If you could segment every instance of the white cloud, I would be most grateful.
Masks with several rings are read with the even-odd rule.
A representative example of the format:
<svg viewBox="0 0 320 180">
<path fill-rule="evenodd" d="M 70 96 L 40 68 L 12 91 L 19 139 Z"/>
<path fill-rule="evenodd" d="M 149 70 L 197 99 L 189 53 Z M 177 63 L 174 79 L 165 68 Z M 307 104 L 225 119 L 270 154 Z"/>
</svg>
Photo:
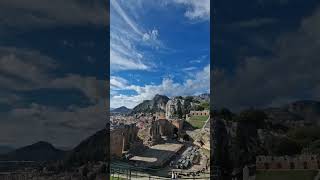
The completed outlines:
<svg viewBox="0 0 320 180">
<path fill-rule="evenodd" d="M 110 79 L 110 86 L 111 90 L 117 90 L 126 89 L 126 88 L 128 85 L 128 81 L 126 79 L 116 76 L 111 76 Z"/>
<path fill-rule="evenodd" d="M 139 5 L 140 6 L 130 6 L 132 3 L 125 1 L 126 2 L 113 0 L 111 2 L 111 15 L 110 50 L 111 72 L 115 71 L 134 70 L 149 70 L 154 67 L 152 61 L 152 59 L 145 57 L 145 54 L 148 50 L 148 48 L 156 48 L 158 49 L 164 47 L 163 43 L 159 39 L 159 33 L 158 29 L 154 28 L 151 30 L 146 30 L 137 18 L 139 13 L 143 7 Z M 143 51 L 141 46 L 145 47 Z"/>
<path fill-rule="evenodd" d="M 141 58 L 137 57 L 135 58 L 137 59 L 131 59 L 135 57 L 129 56 L 127 56 L 123 54 L 115 52 L 112 48 L 110 51 L 110 57 L 111 71 L 128 70 L 146 70 L 150 68 L 150 67 L 142 62 Z"/>
<path fill-rule="evenodd" d="M 188 68 L 184 68 L 181 70 L 186 71 L 192 71 L 197 69 L 197 67 L 186 67 Z"/>
<path fill-rule="evenodd" d="M 175 96 L 180 96 L 191 95 L 203 93 L 208 92 L 210 87 L 210 66 L 208 65 L 201 70 L 197 72 L 193 78 L 185 80 L 184 83 L 177 83 L 171 78 L 164 78 L 161 83 L 162 84 L 154 85 L 152 84 L 143 86 L 131 85 L 122 86 L 124 90 L 132 90 L 136 92 L 136 95 L 125 95 L 121 94 L 111 95 L 110 103 L 112 108 L 116 107 L 125 106 L 132 108 L 143 101 L 143 100 L 152 99 L 155 94 L 161 94 L 166 95 L 170 97 Z"/>
<path fill-rule="evenodd" d="M 187 7 L 187 9 L 185 13 L 185 16 L 191 20 L 209 20 L 210 18 L 210 0 L 173 0 L 174 3 L 181 4 Z"/>
<path fill-rule="evenodd" d="M 143 40 L 147 41 L 151 39 L 152 40 L 157 40 L 157 39 L 159 35 L 158 30 L 157 29 L 153 29 L 153 30 L 147 33 L 144 33 L 143 38 Z"/>
</svg>

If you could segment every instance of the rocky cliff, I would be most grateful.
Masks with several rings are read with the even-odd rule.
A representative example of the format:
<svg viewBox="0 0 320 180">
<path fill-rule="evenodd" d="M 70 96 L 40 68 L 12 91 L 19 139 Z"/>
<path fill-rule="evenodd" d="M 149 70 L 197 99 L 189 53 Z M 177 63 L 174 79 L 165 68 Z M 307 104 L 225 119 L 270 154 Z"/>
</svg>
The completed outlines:
<svg viewBox="0 0 320 180">
<path fill-rule="evenodd" d="M 200 110 L 209 109 L 209 99 L 210 99 L 208 94 L 204 94 L 196 96 L 184 96 L 186 97 L 179 96 L 173 97 L 170 99 L 166 96 L 157 94 L 152 100 L 146 100 L 134 107 L 130 114 L 144 113 L 148 113 L 163 112 L 167 113 L 167 118 L 170 117 L 177 117 L 182 118 L 192 110 Z"/>
<path fill-rule="evenodd" d="M 165 112 L 165 108 L 167 103 L 169 100 L 168 96 L 160 95 L 157 94 L 152 100 L 145 100 L 141 103 L 134 107 L 132 111 L 131 110 L 131 114 L 142 113 L 150 113 L 161 112 Z"/>
</svg>

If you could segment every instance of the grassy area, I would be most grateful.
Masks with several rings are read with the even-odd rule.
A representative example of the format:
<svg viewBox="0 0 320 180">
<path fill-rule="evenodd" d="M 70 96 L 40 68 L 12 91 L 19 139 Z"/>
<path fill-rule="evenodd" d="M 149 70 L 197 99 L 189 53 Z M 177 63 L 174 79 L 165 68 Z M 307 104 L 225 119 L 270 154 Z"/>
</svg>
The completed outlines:
<svg viewBox="0 0 320 180">
<path fill-rule="evenodd" d="M 195 128 L 202 128 L 209 116 L 191 116 L 189 120 L 187 121 Z"/>
<path fill-rule="evenodd" d="M 315 176 L 316 176 L 318 172 L 314 170 L 278 170 L 276 171 L 257 171 L 257 173 L 256 180 L 313 180 Z"/>
</svg>

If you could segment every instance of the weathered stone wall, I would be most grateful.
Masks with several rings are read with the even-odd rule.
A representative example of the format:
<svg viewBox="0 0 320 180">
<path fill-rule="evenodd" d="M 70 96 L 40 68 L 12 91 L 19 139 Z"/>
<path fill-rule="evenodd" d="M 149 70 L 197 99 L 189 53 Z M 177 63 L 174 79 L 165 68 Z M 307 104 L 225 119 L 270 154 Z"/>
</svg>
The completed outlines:
<svg viewBox="0 0 320 180">
<path fill-rule="evenodd" d="M 302 155 L 294 157 L 286 156 L 275 157 L 269 156 L 258 156 L 257 159 L 256 165 L 257 169 L 263 170 L 270 169 L 319 169 L 320 167 L 320 160 L 319 156 L 313 155 Z"/>
<path fill-rule="evenodd" d="M 184 123 L 183 119 L 173 119 L 168 121 L 170 121 L 170 125 L 171 124 L 176 128 L 178 129 L 178 135 L 180 135 L 183 128 L 183 121 Z"/>
<path fill-rule="evenodd" d="M 116 156 L 121 157 L 123 149 L 123 129 L 113 129 L 110 134 L 110 155 L 112 156 Z"/>
<path fill-rule="evenodd" d="M 160 122 L 158 121 L 153 121 L 151 125 L 150 131 L 150 135 L 151 139 L 150 140 L 152 145 L 157 143 L 161 140 L 160 127 Z"/>
<path fill-rule="evenodd" d="M 128 125 L 121 125 L 111 130 L 110 137 L 110 152 L 111 156 L 115 156 L 120 157 L 122 156 L 123 151 L 127 151 L 130 149 L 130 145 L 136 141 L 137 139 L 138 129 L 136 126 L 136 124 L 132 124 Z"/>
</svg>

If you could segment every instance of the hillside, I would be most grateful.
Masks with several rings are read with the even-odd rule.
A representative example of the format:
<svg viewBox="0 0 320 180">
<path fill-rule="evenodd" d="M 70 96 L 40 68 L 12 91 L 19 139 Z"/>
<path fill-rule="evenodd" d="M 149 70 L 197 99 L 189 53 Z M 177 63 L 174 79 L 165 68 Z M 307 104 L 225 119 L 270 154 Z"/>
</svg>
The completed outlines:
<svg viewBox="0 0 320 180">
<path fill-rule="evenodd" d="M 24 160 L 29 161 L 45 161 L 58 160 L 63 159 L 64 155 L 65 155 L 65 151 L 59 150 L 49 143 L 41 141 L 40 142 L 20 148 L 6 154 L 0 156 L 1 161 L 2 160 L 13 160 L 20 161 Z"/>
<path fill-rule="evenodd" d="M 66 155 L 65 162 L 68 164 L 81 164 L 85 163 L 89 161 L 101 161 L 105 160 L 106 156 L 107 138 L 106 140 L 107 135 L 107 131 L 108 130 L 104 129 L 97 132 L 93 135 L 84 140 L 70 152 Z"/>
</svg>

